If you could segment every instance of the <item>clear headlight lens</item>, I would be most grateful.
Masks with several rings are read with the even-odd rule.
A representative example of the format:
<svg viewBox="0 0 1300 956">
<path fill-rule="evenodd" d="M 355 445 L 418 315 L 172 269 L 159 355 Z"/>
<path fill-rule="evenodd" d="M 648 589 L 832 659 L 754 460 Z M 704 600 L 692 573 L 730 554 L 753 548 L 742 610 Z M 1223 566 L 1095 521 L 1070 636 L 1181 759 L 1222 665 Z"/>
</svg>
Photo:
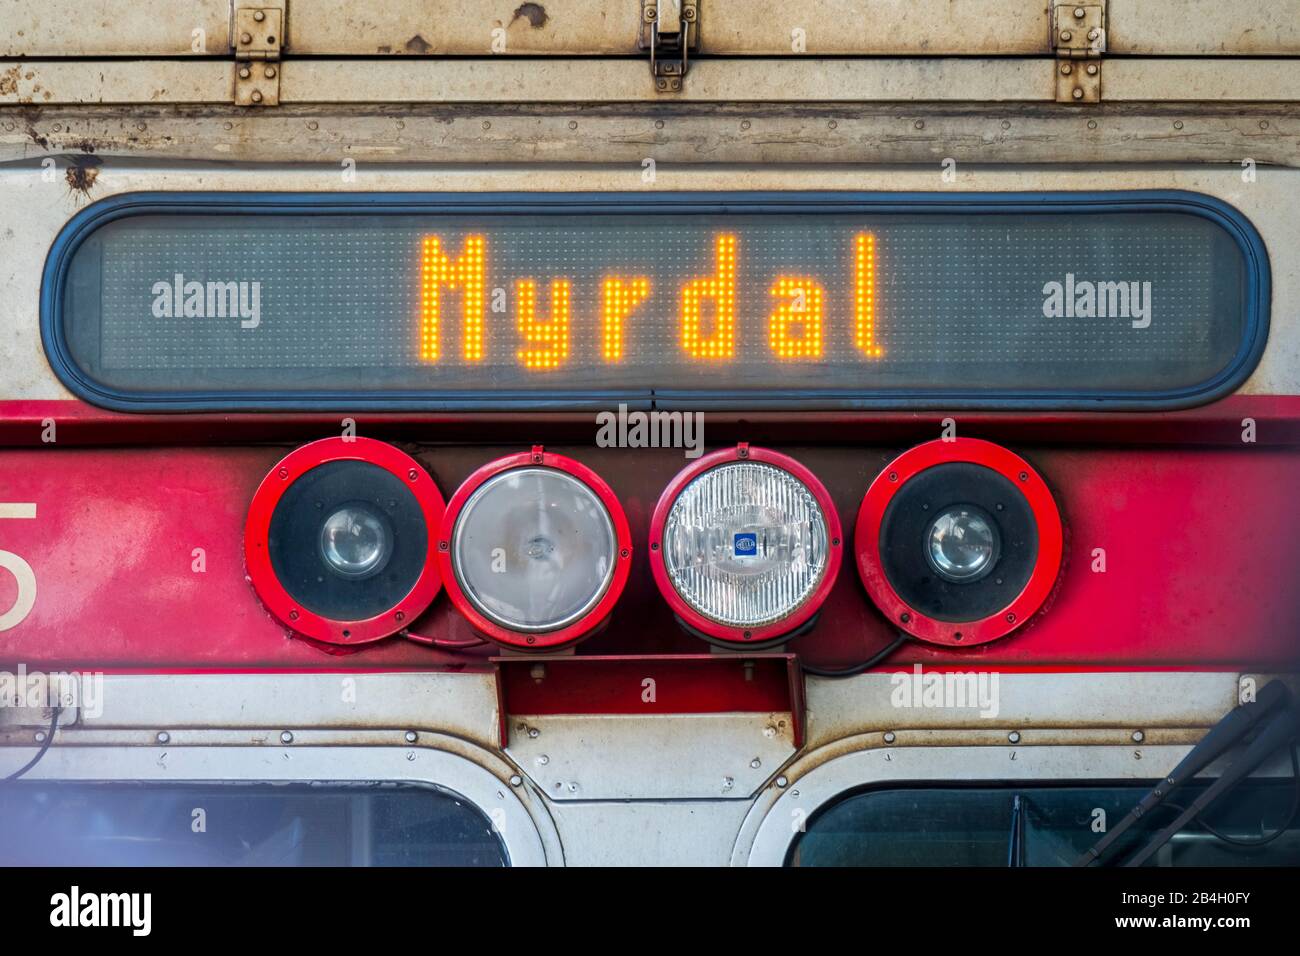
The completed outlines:
<svg viewBox="0 0 1300 956">
<path fill-rule="evenodd" d="M 567 473 L 553 469 L 525 467 L 503 472 L 488 480 L 471 495 L 461 511 L 452 533 L 451 559 L 459 583 L 467 599 L 484 615 L 505 628 L 530 632 L 557 630 L 581 618 L 599 602 L 612 582 L 618 545 L 614 524 L 604 504 L 590 487 Z"/>
<path fill-rule="evenodd" d="M 672 585 L 686 603 L 704 617 L 731 627 L 759 627 L 791 615 L 816 591 L 827 570 L 829 558 L 828 522 L 813 494 L 801 481 L 782 469 L 758 462 L 733 462 L 710 469 L 687 484 L 672 505 L 664 525 L 662 540 L 663 560 Z"/>
<path fill-rule="evenodd" d="M 329 567 L 347 577 L 363 577 L 382 568 L 392 553 L 393 539 L 386 520 L 375 510 L 362 503 L 352 503 L 337 509 L 325 519 L 320 532 L 320 550 Z"/>
<path fill-rule="evenodd" d="M 926 534 L 927 557 L 931 566 L 941 577 L 954 582 L 968 582 L 978 580 L 990 571 L 998 556 L 1000 544 L 996 523 L 984 510 L 973 505 L 958 505 L 947 509 L 932 522 Z"/>
</svg>

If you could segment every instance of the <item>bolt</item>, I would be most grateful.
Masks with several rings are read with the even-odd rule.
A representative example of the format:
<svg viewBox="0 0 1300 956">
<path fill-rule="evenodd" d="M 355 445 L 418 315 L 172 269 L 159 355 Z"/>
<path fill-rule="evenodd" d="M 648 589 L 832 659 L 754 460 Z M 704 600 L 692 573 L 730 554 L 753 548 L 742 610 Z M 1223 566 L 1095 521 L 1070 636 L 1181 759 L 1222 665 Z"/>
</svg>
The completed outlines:
<svg viewBox="0 0 1300 956">
<path fill-rule="evenodd" d="M 264 69 L 264 76 L 269 79 L 275 77 L 277 72 L 275 68 L 269 66 Z"/>
<path fill-rule="evenodd" d="M 1096 28 L 1092 28 L 1087 35 L 1088 39 L 1093 41 L 1097 40 L 1100 35 L 1100 31 Z"/>
<path fill-rule="evenodd" d="M 1004 617 L 1008 623 L 1015 623 L 1016 619 L 1016 615 L 1013 613 L 1009 613 Z"/>
<path fill-rule="evenodd" d="M 1184 127 L 1182 121 L 1175 121 L 1173 125 L 1175 129 L 1180 130 Z"/>
<path fill-rule="evenodd" d="M 1062 31 L 1060 35 L 1063 42 L 1069 42 L 1072 38 L 1072 33 L 1069 31 Z"/>
<path fill-rule="evenodd" d="M 885 743 L 889 744 L 893 744 L 896 739 L 896 734 L 893 732 L 886 732 L 883 738 Z"/>
<path fill-rule="evenodd" d="M 534 739 L 538 738 L 540 735 L 540 730 L 536 728 L 529 728 L 527 734 L 529 738 Z"/>
<path fill-rule="evenodd" d="M 1017 732 L 1013 731 L 1008 734 L 1008 741 L 1013 744 L 1019 743 L 1021 739 L 1021 735 Z"/>
<path fill-rule="evenodd" d="M 785 788 L 788 784 L 788 778 L 784 776 L 779 776 L 775 782 L 778 788 Z"/>
<path fill-rule="evenodd" d="M 42 731 L 37 731 L 35 734 L 35 743 L 43 743 L 46 738 L 46 733 Z"/>
<path fill-rule="evenodd" d="M 895 482 L 898 480 L 898 476 L 896 472 L 890 472 L 888 475 L 888 480 L 891 482 Z"/>
<path fill-rule="evenodd" d="M 1081 99 L 1084 94 L 1081 88 L 1075 87 L 1072 92 L 1073 99 Z M 1020 480 L 1024 480 L 1023 478 Z"/>
<path fill-rule="evenodd" d="M 253 102 L 258 103 L 262 102 L 263 96 L 260 91 L 254 90 L 251 95 L 250 98 Z"/>
<path fill-rule="evenodd" d="M 1077 19 L 1082 19 L 1085 15 L 1085 10 L 1081 7 L 1076 7 L 1073 12 L 1073 16 Z"/>
<path fill-rule="evenodd" d="M 578 125 L 576 121 L 570 121 L 568 125 L 570 130 L 576 130 Z"/>
<path fill-rule="evenodd" d="M 299 619 L 299 613 L 296 609 L 289 611 L 289 616 L 290 620 L 295 621 Z"/>
<path fill-rule="evenodd" d="M 777 731 L 774 726 L 768 725 L 763 729 L 763 735 L 768 738 L 772 738 L 776 736 Z"/>
<path fill-rule="evenodd" d="M 252 39 L 251 34 L 245 32 L 241 34 L 240 39 L 241 44 L 250 44 Z"/>
<path fill-rule="evenodd" d="M 1136 743 L 1141 743 L 1144 739 L 1144 733 L 1139 730 L 1133 732 L 1131 736 L 1133 741 Z"/>
<path fill-rule="evenodd" d="M 416 732 L 407 730 L 404 735 L 405 739 L 408 743 L 415 743 L 418 739 L 418 735 Z"/>
<path fill-rule="evenodd" d="M 255 21 L 262 22 L 265 18 L 265 13 L 260 10 L 254 12 L 253 16 Z"/>
<path fill-rule="evenodd" d="M 916 120 L 914 123 L 914 128 L 918 130 L 924 129 L 925 124 L 923 120 Z"/>
<path fill-rule="evenodd" d="M 1068 75 L 1072 72 L 1072 68 L 1070 64 L 1062 64 L 1060 68 L 1060 73 L 1063 75 Z"/>
<path fill-rule="evenodd" d="M 1094 120 L 1089 120 L 1087 124 L 1088 128 L 1094 130 L 1097 128 L 1097 122 Z"/>
<path fill-rule="evenodd" d="M 292 743 L 294 738 L 292 733 L 288 731 L 283 731 L 280 736 L 281 743 L 288 744 Z"/>
<path fill-rule="evenodd" d="M 1086 72 L 1090 75 L 1096 75 L 1098 71 L 1098 68 L 1096 64 L 1088 64 L 1086 68 Z"/>
<path fill-rule="evenodd" d="M 742 130 L 747 130 L 751 128 L 751 123 L 747 120 L 742 121 L 740 125 Z"/>
<path fill-rule="evenodd" d="M 759 769 L 761 766 L 761 760 L 758 758 L 754 758 L 750 763 L 750 767 L 753 769 Z"/>
<path fill-rule="evenodd" d="M 167 744 L 170 739 L 170 735 L 165 731 L 161 731 L 156 734 L 156 739 L 159 744 Z"/>
<path fill-rule="evenodd" d="M 408 479 L 413 481 L 417 480 L 418 475 L 418 471 L 413 468 L 408 470 Z"/>
<path fill-rule="evenodd" d="M 402 611 L 397 611 L 394 616 L 395 621 L 398 623 L 402 623 L 405 619 L 405 613 Z"/>
<path fill-rule="evenodd" d="M 509 783 L 514 787 L 518 787 L 522 784 L 522 780 L 521 776 L 517 775 L 512 775 L 509 779 Z"/>
<path fill-rule="evenodd" d="M 239 71 L 239 75 L 241 79 L 247 79 L 251 76 L 251 71 L 246 67 L 241 67 Z"/>
<path fill-rule="evenodd" d="M 910 622 L 911 616 L 909 612 L 905 612 L 900 615 L 900 621 L 905 624 Z"/>
</svg>

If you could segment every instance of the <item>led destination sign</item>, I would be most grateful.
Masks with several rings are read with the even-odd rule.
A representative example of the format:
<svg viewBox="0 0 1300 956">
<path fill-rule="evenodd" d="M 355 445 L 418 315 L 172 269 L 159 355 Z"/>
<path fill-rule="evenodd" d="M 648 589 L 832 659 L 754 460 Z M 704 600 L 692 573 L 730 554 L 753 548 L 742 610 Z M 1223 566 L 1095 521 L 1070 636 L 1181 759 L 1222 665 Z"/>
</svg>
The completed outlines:
<svg viewBox="0 0 1300 956">
<path fill-rule="evenodd" d="M 1153 203 L 1080 211 L 970 201 L 968 208 L 747 208 L 742 203 L 628 212 L 616 202 L 575 211 L 560 201 L 517 210 L 351 211 L 244 208 L 225 197 L 216 211 L 200 203 L 183 214 L 142 211 L 81 230 L 58 276 L 55 365 L 91 398 L 129 405 L 162 400 L 210 404 L 459 403 L 656 397 L 666 403 L 696 399 L 739 406 L 772 397 L 829 404 L 918 399 L 972 402 L 1009 395 L 1077 398 L 1176 394 L 1229 375 L 1260 331 L 1254 302 L 1261 282 L 1242 231 L 1229 218 Z"/>
</svg>

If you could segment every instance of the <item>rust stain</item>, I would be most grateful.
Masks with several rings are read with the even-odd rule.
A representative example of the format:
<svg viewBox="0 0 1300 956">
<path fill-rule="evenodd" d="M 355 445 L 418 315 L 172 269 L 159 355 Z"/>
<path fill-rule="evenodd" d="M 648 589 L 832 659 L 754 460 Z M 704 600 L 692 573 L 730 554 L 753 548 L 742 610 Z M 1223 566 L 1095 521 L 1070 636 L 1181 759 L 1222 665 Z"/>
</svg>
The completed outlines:
<svg viewBox="0 0 1300 956">
<path fill-rule="evenodd" d="M 532 28 L 541 28 L 548 22 L 549 18 L 544 7 L 539 3 L 526 2 L 519 6 L 514 12 L 511 23 L 521 18 L 527 19 Z"/>
<path fill-rule="evenodd" d="M 87 155 L 73 158 L 65 176 L 70 192 L 77 196 L 89 198 L 90 192 L 98 177 L 98 169 L 103 163 L 99 158 Z"/>
<path fill-rule="evenodd" d="M 406 52 L 414 54 L 426 54 L 433 47 L 423 37 L 417 34 L 405 43 L 405 48 Z"/>
<path fill-rule="evenodd" d="M 12 95 L 16 93 L 18 88 L 18 81 L 20 77 L 20 71 L 18 66 L 14 66 L 0 74 L 0 95 Z"/>
</svg>

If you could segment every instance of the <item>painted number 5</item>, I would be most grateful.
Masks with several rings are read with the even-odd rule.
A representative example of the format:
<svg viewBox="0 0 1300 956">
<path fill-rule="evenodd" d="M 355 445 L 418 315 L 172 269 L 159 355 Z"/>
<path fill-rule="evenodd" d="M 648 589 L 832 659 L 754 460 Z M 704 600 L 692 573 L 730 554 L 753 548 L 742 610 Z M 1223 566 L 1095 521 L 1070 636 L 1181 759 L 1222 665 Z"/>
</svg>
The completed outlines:
<svg viewBox="0 0 1300 956">
<path fill-rule="evenodd" d="M 26 560 L 11 552 L 0 549 L 0 566 L 14 577 L 17 585 L 17 594 L 12 606 L 0 614 L 0 631 L 11 629 L 23 621 L 31 611 L 36 599 L 36 578 L 33 570 Z M 0 503 L 0 519 L 34 519 L 36 515 L 36 503 Z"/>
</svg>

